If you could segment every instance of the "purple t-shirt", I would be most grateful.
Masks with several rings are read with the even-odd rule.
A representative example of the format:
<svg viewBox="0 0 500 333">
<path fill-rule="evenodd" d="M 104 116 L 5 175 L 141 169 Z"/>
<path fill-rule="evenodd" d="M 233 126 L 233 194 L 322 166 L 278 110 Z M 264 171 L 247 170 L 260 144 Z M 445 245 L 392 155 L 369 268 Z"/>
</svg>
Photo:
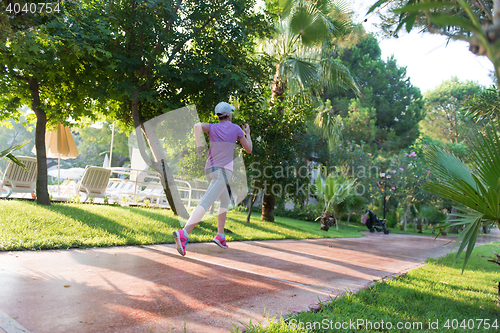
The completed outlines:
<svg viewBox="0 0 500 333">
<path fill-rule="evenodd" d="M 244 132 L 239 126 L 228 121 L 224 121 L 219 123 L 209 125 L 209 150 L 205 168 L 206 169 L 214 167 L 221 167 L 233 171 L 233 167 L 234 149 L 236 141 L 244 136 Z"/>
</svg>

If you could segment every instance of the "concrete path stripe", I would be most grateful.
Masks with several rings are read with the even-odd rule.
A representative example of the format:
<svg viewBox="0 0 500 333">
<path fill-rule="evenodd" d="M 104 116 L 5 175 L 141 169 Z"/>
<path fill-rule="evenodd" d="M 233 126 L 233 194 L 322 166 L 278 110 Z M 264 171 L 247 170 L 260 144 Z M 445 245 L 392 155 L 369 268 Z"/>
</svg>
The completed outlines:
<svg viewBox="0 0 500 333">
<path fill-rule="evenodd" d="M 292 250 L 282 249 L 272 246 L 265 244 L 253 242 L 251 244 L 249 241 L 249 245 L 257 246 L 269 249 L 276 250 L 292 254 L 301 254 L 308 257 L 312 258 L 333 259 L 330 257 L 319 255 L 312 255 L 309 253 L 296 250 L 290 251 Z M 391 254 L 391 257 L 397 259 L 405 259 L 416 260 L 419 258 L 402 255 L 396 254 Z M 380 265 L 372 265 L 364 263 L 363 262 L 363 266 L 374 269 L 380 270 Z M 334 260 L 341 262 L 352 263 L 352 260 L 349 260 L 335 257 Z"/>
<path fill-rule="evenodd" d="M 368 242 L 364 241 L 359 240 L 362 238 L 332 238 L 326 240 L 338 240 L 347 241 L 350 243 L 354 243 L 365 244 Z M 419 257 L 396 254 L 391 253 L 391 257 L 397 258 L 398 259 L 402 259 L 419 260 Z M 440 241 L 439 239 L 434 241 L 439 245 L 442 246 L 446 246 L 455 241 L 456 240 L 445 240 L 441 239 Z M 349 249 L 345 247 L 344 247 L 340 244 L 336 243 L 333 244 L 339 247 L 339 248 L 344 248 Z M 413 236 L 416 237 L 420 237 L 424 239 L 430 239 L 430 237 L 424 236 Z M 456 249 L 449 249 L 450 253 L 454 252 L 459 248 L 454 248 Z M 307 240 L 304 241 L 312 243 L 310 239 L 306 239 Z"/>
<path fill-rule="evenodd" d="M 0 311 L 0 329 L 1 329 L 7 333 L 31 333 L 16 321 L 1 310 Z"/>
<path fill-rule="evenodd" d="M 270 276 L 252 271 L 239 268 L 226 266 L 215 263 L 213 261 L 205 260 L 198 258 L 190 257 L 191 260 L 193 260 L 205 263 L 212 265 L 216 265 L 225 268 L 234 270 L 253 275 L 256 275 L 270 279 L 294 285 L 302 289 L 310 291 L 327 295 L 331 296 L 332 292 L 319 288 L 297 282 Z M 142 245 L 139 247 L 162 254 L 171 256 L 175 254 L 155 248 L 148 247 L 147 245 Z"/>
</svg>

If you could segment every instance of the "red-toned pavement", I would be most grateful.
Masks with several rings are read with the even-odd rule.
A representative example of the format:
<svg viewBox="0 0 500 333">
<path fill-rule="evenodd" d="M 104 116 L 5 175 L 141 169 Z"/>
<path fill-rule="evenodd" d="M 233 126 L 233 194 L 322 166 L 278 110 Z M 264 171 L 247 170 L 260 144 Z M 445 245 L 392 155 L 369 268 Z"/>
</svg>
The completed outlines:
<svg viewBox="0 0 500 333">
<path fill-rule="evenodd" d="M 307 310 L 309 306 L 325 301 L 348 290 L 354 291 L 367 285 L 374 280 L 395 275 L 418 266 L 428 257 L 438 257 L 450 252 L 451 246 L 446 238 L 434 241 L 432 237 L 373 234 L 366 233 L 364 237 L 355 239 L 329 239 L 229 242 L 230 249 L 224 250 L 211 243 L 188 244 L 186 257 L 180 257 L 173 244 L 138 247 L 120 247 L 79 250 L 27 251 L 0 253 L 0 333 L 115 332 L 185 332 L 227 332 L 242 323 L 265 321 L 267 315 L 286 314 L 292 311 Z M 487 236 L 480 236 L 479 244 L 500 240 L 500 232 L 496 230 Z"/>
</svg>

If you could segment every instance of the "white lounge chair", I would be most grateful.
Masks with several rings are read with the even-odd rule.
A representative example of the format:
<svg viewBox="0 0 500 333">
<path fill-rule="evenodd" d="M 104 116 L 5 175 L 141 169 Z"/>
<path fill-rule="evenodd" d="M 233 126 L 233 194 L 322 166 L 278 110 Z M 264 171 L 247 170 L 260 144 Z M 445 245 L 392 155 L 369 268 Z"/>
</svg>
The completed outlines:
<svg viewBox="0 0 500 333">
<path fill-rule="evenodd" d="M 87 201 L 87 200 L 91 195 L 95 197 L 103 197 L 106 195 L 106 191 L 108 184 L 111 172 L 111 170 L 105 168 L 92 166 L 86 166 L 85 170 L 80 181 L 76 185 L 76 195 L 84 194 L 84 198 L 83 202 Z"/>
<path fill-rule="evenodd" d="M 37 163 L 36 158 L 30 157 L 26 157 L 22 156 L 16 158 L 24 164 L 28 171 L 27 171 L 11 161 L 7 165 L 3 179 L 0 182 L 0 188 L 6 189 L 7 193 L 6 198 L 10 196 L 13 192 L 20 193 L 31 193 L 33 196 L 35 193 L 36 185 L 37 167 Z"/>
</svg>

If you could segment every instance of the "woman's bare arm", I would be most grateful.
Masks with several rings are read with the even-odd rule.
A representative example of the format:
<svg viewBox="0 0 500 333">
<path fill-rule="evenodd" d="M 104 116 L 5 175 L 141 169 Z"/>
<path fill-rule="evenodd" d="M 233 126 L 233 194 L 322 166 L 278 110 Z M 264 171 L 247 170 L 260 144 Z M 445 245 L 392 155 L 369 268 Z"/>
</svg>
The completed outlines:
<svg viewBox="0 0 500 333">
<path fill-rule="evenodd" d="M 209 133 L 209 129 L 210 127 L 208 123 L 198 123 L 194 125 L 194 131 L 197 149 L 198 156 L 202 157 L 201 148 L 205 146 L 201 144 L 201 135 L 202 131 L 208 134 Z"/>
<path fill-rule="evenodd" d="M 252 142 L 250 134 L 250 128 L 248 124 L 245 124 L 242 128 L 245 134 L 246 135 L 241 138 L 240 137 L 240 142 L 243 147 L 247 153 L 251 154 L 253 146 L 252 147 Z"/>
</svg>

